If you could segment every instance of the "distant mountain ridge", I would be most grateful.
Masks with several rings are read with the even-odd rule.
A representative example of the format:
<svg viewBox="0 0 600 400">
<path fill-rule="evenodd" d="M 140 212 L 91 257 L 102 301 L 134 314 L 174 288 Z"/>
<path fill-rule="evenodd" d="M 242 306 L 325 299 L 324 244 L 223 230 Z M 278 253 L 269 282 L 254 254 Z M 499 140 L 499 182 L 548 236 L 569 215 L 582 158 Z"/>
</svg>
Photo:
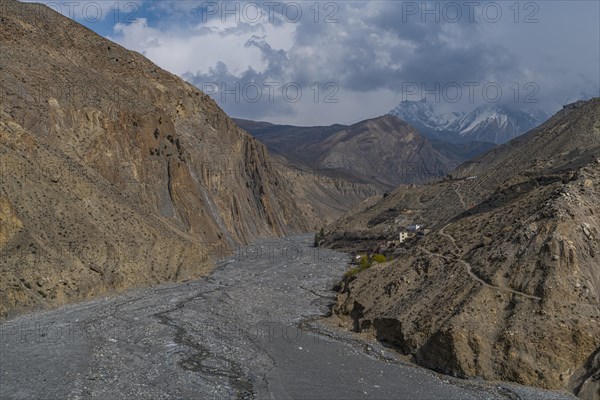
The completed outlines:
<svg viewBox="0 0 600 400">
<path fill-rule="evenodd" d="M 429 138 L 451 142 L 477 141 L 501 144 L 511 140 L 543 123 L 550 116 L 541 110 L 526 110 L 510 108 L 504 105 L 484 105 L 477 107 L 469 113 L 447 110 L 437 104 L 425 100 L 417 101 L 407 101 L 402 102 L 388 113 L 398 117 L 408 122 Z"/>
<path fill-rule="evenodd" d="M 236 123 L 266 145 L 274 153 L 282 156 L 293 163 L 317 170 L 322 174 L 338 177 L 342 175 L 351 181 L 375 183 L 385 190 L 394 189 L 398 184 L 411 183 L 421 183 L 445 175 L 461 163 L 486 151 L 493 147 L 493 143 L 474 142 L 455 144 L 429 139 L 403 120 L 394 116 L 388 115 L 355 123 L 350 126 L 336 124 L 329 126 L 301 127 L 235 119 Z"/>
<path fill-rule="evenodd" d="M 355 172 L 394 187 L 402 183 L 419 183 L 438 176 L 442 176 L 446 174 L 457 165 L 455 160 L 444 155 L 434 148 L 429 140 L 406 122 L 394 116 L 383 116 L 354 124 L 336 133 L 320 145 L 321 155 L 317 158 L 316 163 L 321 169 L 339 169 Z"/>
</svg>

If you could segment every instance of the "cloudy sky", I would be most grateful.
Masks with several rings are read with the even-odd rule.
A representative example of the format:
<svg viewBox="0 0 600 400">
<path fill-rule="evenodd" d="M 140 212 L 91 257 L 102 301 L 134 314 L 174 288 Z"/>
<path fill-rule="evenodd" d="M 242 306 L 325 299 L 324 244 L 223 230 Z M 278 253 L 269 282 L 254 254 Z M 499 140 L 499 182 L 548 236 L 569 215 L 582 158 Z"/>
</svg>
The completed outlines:
<svg viewBox="0 0 600 400">
<path fill-rule="evenodd" d="M 385 1 L 258 1 L 227 1 L 223 2 L 146 0 L 112 1 L 43 1 L 53 8 L 128 48 L 140 52 L 165 69 L 184 78 L 209 94 L 233 117 L 302 125 L 349 123 L 384 114 L 404 99 L 415 100 L 424 97 L 444 108 L 468 110 L 485 103 L 555 111 L 561 104 L 584 97 L 598 96 L 600 89 L 600 1 L 443 1 L 439 2 Z"/>
</svg>

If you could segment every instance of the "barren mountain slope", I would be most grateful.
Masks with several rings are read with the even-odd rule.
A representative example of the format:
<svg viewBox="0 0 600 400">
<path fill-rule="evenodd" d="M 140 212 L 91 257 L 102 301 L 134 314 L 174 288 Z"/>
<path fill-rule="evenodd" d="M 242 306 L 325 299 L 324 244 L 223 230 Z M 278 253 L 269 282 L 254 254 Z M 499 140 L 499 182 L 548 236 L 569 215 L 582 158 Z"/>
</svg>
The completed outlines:
<svg viewBox="0 0 600 400">
<path fill-rule="evenodd" d="M 61 303 L 68 299 L 85 298 L 105 291 L 183 278 L 188 270 L 193 277 L 207 270 L 206 253 L 249 242 L 260 236 L 281 235 L 316 225 L 315 216 L 302 214 L 294 201 L 292 188 L 271 166 L 265 147 L 236 126 L 208 96 L 142 57 L 115 44 L 43 6 L 7 0 L 2 2 L 0 31 L 1 191 L 0 260 L 4 260 L 0 270 L 0 316 L 14 309 Z M 186 255 L 195 244 L 199 256 Z"/>
<path fill-rule="evenodd" d="M 108 291 L 168 281 L 178 281 L 197 277 L 210 269 L 209 255 L 215 252 L 199 235 L 189 235 L 177 228 L 165 218 L 160 218 L 142 209 L 129 199 L 119 196 L 109 182 L 93 169 L 74 163 L 59 152 L 46 146 L 3 114 L 0 120 L 0 152 L 3 172 L 0 191 L 0 315 L 100 295 Z"/>
<path fill-rule="evenodd" d="M 234 118 L 236 124 L 250 133 L 268 147 L 271 152 L 282 156 L 296 164 L 302 164 L 310 167 L 323 151 L 320 148 L 319 144 L 335 133 L 346 128 L 348 126 L 337 124 L 326 126 L 312 126 L 307 127 L 301 126 L 281 125 Z"/>
<path fill-rule="evenodd" d="M 366 198 L 370 198 L 382 192 L 380 186 L 371 182 L 357 180 L 356 177 L 337 176 L 329 171 L 316 171 L 309 168 L 292 165 L 283 158 L 275 156 L 274 158 L 277 162 L 276 168 L 293 189 L 295 201 L 302 209 L 304 214 L 316 216 L 316 223 L 312 228 L 316 231 L 340 217 L 351 208 Z"/>
<path fill-rule="evenodd" d="M 477 164 L 459 167 L 457 176 L 478 176 L 468 180 L 450 180 L 420 188 L 402 188 L 376 204 L 365 204 L 356 216 L 347 215 L 342 222 L 328 229 L 329 241 L 352 248 L 352 235 L 343 233 L 344 227 L 352 227 L 357 237 L 362 222 L 372 227 L 363 226 L 363 235 L 375 238 L 393 234 L 416 215 L 435 230 L 402 251 L 395 251 L 396 260 L 369 269 L 344 282 L 335 310 L 355 329 L 372 333 L 423 365 L 452 374 L 513 381 L 550 388 L 569 388 L 584 398 L 598 399 L 598 373 L 597 352 L 600 345 L 600 127 L 600 98 L 565 108 L 542 127 L 480 158 Z"/>
<path fill-rule="evenodd" d="M 329 137 L 319 146 L 324 150 L 315 163 L 320 167 L 324 169 L 339 169 L 353 171 L 385 184 L 395 186 L 401 183 L 422 182 L 448 172 L 447 168 L 452 164 L 451 160 L 444 156 L 432 147 L 431 143 L 408 124 L 394 116 L 388 115 L 361 122 L 351 126 Z"/>
</svg>

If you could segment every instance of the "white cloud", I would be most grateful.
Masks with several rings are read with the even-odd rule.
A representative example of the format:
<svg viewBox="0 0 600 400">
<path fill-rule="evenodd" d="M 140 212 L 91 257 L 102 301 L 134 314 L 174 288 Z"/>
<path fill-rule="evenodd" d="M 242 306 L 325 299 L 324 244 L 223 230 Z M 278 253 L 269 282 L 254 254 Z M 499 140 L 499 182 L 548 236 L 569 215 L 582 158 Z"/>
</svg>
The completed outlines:
<svg viewBox="0 0 600 400">
<path fill-rule="evenodd" d="M 149 26 L 147 19 L 141 18 L 135 22 L 128 24 L 116 24 L 114 30 L 115 35 L 108 37 L 125 47 L 142 53 L 160 66 L 178 75 L 182 75 L 186 73 L 205 73 L 219 61 L 225 63 L 233 74 L 238 74 L 244 71 L 250 66 L 257 71 L 262 72 L 267 65 L 260 50 L 251 46 L 246 46 L 247 41 L 256 33 L 266 38 L 275 49 L 289 50 L 293 43 L 293 27 L 286 25 L 279 26 L 258 24 L 253 26 L 245 25 L 242 30 L 241 24 L 234 21 L 221 22 L 212 20 L 204 24 L 198 24 L 188 31 L 180 31 L 177 27 L 158 29 Z"/>
</svg>

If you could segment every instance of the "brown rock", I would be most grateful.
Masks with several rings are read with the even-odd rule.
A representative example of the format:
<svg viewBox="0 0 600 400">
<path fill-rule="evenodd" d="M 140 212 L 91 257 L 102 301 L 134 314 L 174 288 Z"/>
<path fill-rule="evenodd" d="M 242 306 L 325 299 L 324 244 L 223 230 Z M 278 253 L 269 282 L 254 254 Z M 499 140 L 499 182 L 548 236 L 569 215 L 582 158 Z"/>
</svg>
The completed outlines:
<svg viewBox="0 0 600 400">
<path fill-rule="evenodd" d="M 206 273 L 211 267 L 210 259 L 232 251 L 235 246 L 263 237 L 305 231 L 319 223 L 311 209 L 301 211 L 295 202 L 293 190 L 271 162 L 265 147 L 239 128 L 207 95 L 175 76 L 163 71 L 139 54 L 122 48 L 42 5 L 2 1 L 0 32 L 0 179 L 0 316 L 21 310 L 79 300 L 116 290 L 163 282 L 190 279 Z M 54 295 L 19 285 L 15 288 L 10 282 L 23 278 L 29 283 L 41 277 L 47 280 L 44 287 L 54 288 Z M 62 279 L 74 285 L 58 284 Z"/>
</svg>

